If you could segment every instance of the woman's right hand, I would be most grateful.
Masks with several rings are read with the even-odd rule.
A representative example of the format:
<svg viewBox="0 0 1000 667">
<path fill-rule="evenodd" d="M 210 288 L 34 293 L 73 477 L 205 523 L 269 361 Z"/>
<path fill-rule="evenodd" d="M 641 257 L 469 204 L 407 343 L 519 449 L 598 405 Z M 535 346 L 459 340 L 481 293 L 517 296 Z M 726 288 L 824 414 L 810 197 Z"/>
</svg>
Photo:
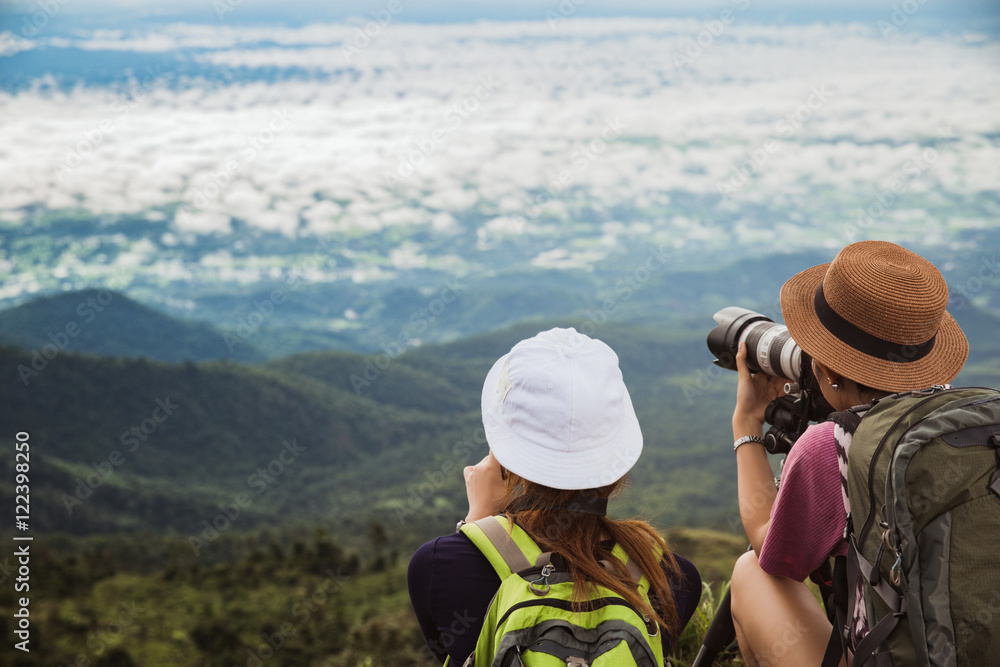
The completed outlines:
<svg viewBox="0 0 1000 667">
<path fill-rule="evenodd" d="M 776 398 L 785 394 L 784 387 L 788 380 L 762 373 L 751 374 L 746 360 L 747 354 L 746 343 L 741 341 L 736 357 L 738 376 L 737 400 L 733 416 L 734 439 L 747 435 L 761 435 L 765 419 L 765 410 L 768 404 Z"/>
<path fill-rule="evenodd" d="M 463 473 L 466 485 L 469 508 L 466 518 L 467 523 L 499 513 L 503 509 L 501 505 L 506 492 L 506 485 L 501 474 L 501 466 L 491 452 L 476 465 L 465 467 Z"/>
</svg>

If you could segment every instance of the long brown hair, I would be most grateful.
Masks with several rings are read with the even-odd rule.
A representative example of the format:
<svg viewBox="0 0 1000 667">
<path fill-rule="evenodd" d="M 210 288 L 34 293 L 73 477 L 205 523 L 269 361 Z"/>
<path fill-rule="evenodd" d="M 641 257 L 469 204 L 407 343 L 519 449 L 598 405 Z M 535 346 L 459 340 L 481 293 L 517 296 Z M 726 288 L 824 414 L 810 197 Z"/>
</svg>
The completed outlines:
<svg viewBox="0 0 1000 667">
<path fill-rule="evenodd" d="M 676 606 L 667 575 L 657 555 L 661 552 L 671 578 L 680 576 L 679 567 L 662 537 L 644 520 L 613 520 L 605 516 L 567 511 L 561 508 L 580 498 L 581 491 L 554 489 L 531 482 L 505 470 L 506 488 L 502 512 L 531 536 L 543 551 L 557 552 L 566 563 L 573 577 L 574 587 L 574 605 L 582 606 L 588 597 L 588 588 L 595 584 L 613 590 L 673 637 L 676 633 L 678 622 Z M 600 544 L 606 536 L 622 547 L 632 561 L 639 567 L 649 580 L 651 605 L 641 597 L 623 563 L 612 555 L 610 546 Z M 611 485 L 587 491 L 601 498 L 609 498 L 620 490 L 623 484 L 622 478 Z M 600 560 L 609 560 L 618 571 L 617 576 L 601 566 Z"/>
</svg>

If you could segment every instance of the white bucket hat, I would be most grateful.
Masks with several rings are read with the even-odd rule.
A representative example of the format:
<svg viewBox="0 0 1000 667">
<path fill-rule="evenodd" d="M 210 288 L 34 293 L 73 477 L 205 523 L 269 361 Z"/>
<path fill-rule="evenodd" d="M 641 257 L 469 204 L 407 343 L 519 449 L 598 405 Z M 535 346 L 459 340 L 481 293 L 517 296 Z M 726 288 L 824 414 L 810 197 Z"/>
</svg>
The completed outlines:
<svg viewBox="0 0 1000 667">
<path fill-rule="evenodd" d="M 502 466 L 526 480 L 555 489 L 576 490 L 602 487 L 617 481 L 635 464 L 642 450 L 641 430 L 614 351 L 604 343 L 570 329 L 555 328 L 520 342 L 494 364 L 485 381 L 482 396 L 483 422 L 488 443 L 495 457 Z"/>
</svg>

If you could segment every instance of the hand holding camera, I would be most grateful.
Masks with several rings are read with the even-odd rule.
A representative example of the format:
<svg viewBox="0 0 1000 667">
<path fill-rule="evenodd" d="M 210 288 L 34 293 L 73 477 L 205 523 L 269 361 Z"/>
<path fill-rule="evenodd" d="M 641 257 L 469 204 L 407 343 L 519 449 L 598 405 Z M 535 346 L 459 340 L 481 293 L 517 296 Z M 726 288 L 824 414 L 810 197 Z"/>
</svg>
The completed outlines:
<svg viewBox="0 0 1000 667">
<path fill-rule="evenodd" d="M 756 434 L 761 431 L 766 420 L 767 405 L 786 394 L 785 388 L 789 383 L 783 378 L 763 373 L 751 374 L 746 360 L 747 350 L 745 342 L 740 342 L 736 358 L 737 371 L 739 375 L 736 405 L 733 416 L 734 433 L 738 431 L 748 434 Z"/>
<path fill-rule="evenodd" d="M 502 509 L 502 500 L 505 494 L 506 488 L 501 471 L 501 466 L 491 452 L 474 466 L 466 466 L 463 471 L 469 503 L 469 511 L 466 517 L 466 522 L 472 522 L 497 513 Z"/>
<path fill-rule="evenodd" d="M 786 327 L 775 323 L 764 315 L 739 307 L 726 307 L 712 316 L 718 325 L 708 334 L 707 342 L 709 349 L 716 357 L 715 365 L 741 373 L 733 426 L 747 433 L 766 422 L 772 426 L 764 436 L 765 446 L 770 454 L 787 453 L 812 421 L 823 421 L 835 409 L 824 399 L 812 369 L 811 358 L 791 338 Z M 744 364 L 743 370 L 739 368 L 741 358 Z"/>
</svg>

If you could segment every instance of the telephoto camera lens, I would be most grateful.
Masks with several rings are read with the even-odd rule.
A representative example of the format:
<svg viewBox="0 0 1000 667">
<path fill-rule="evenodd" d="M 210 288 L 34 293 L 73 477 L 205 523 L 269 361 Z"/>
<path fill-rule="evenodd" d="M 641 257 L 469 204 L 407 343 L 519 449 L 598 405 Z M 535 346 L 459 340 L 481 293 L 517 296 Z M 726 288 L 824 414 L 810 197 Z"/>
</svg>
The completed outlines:
<svg viewBox="0 0 1000 667">
<path fill-rule="evenodd" d="M 753 372 L 762 372 L 796 382 L 800 379 L 802 372 L 803 354 L 801 349 L 791 338 L 786 327 L 777 323 L 763 315 L 743 308 L 733 306 L 720 309 L 713 317 L 717 325 L 708 335 L 707 342 L 709 349 L 716 357 L 715 365 L 731 370 L 737 370 L 735 359 L 740 342 L 746 341 L 748 367 Z"/>
</svg>

